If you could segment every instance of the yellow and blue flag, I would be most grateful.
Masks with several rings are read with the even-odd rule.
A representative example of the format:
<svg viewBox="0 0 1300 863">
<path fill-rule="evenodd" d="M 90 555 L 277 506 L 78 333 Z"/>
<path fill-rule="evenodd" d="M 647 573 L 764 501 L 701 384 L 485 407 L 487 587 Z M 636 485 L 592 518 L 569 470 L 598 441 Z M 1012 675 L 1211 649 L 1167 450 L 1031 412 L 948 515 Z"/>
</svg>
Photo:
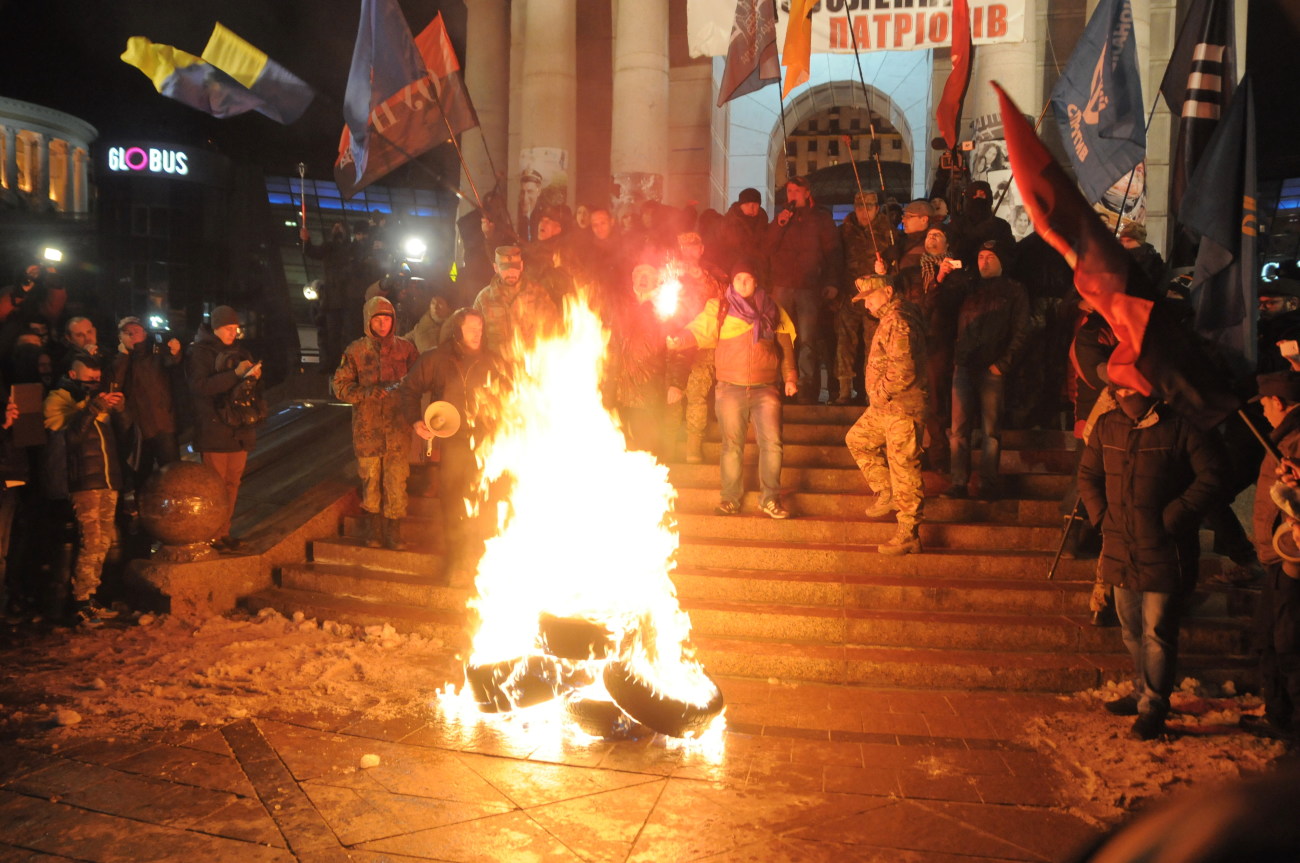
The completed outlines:
<svg viewBox="0 0 1300 863">
<path fill-rule="evenodd" d="M 131 37 L 120 59 L 142 71 L 161 94 L 219 118 L 224 118 L 255 111 L 283 124 L 292 123 L 304 113 L 315 95 L 310 86 L 218 22 L 201 57 L 171 46 L 155 43 L 144 37 Z"/>
</svg>

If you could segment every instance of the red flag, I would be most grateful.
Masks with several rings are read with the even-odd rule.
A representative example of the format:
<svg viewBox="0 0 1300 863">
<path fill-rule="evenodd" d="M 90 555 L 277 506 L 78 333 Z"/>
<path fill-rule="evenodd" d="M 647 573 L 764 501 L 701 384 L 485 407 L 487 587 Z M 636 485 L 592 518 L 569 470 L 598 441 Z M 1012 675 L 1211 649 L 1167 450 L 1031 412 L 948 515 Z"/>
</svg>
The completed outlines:
<svg viewBox="0 0 1300 863">
<path fill-rule="evenodd" d="M 340 141 L 339 156 L 334 167 L 335 179 L 345 199 L 409 160 L 478 124 L 462 80 L 460 66 L 439 13 L 414 41 L 428 72 L 426 76 L 406 86 L 377 107 L 368 117 L 369 151 L 363 176 L 356 178 L 349 128 L 345 124 Z"/>
<path fill-rule="evenodd" d="M 958 129 L 962 104 L 970 79 L 972 51 L 971 24 L 967 0 L 954 0 L 950 16 L 952 29 L 951 52 L 952 67 L 936 110 L 936 118 L 939 129 L 949 149 L 955 148 L 958 140 Z"/>
<path fill-rule="evenodd" d="M 1107 365 L 1111 384 L 1159 396 L 1202 428 L 1212 428 L 1241 405 L 1220 373 L 1168 311 L 1149 300 L 1126 293 L 1132 278 L 1143 279 L 1133 261 L 1082 194 L 1040 142 L 1028 121 L 1001 87 L 994 83 L 1000 102 L 1004 134 L 1012 170 L 1022 200 L 1039 235 L 1058 251 L 1075 270 L 1075 289 L 1108 321 L 1119 342 Z"/>
</svg>

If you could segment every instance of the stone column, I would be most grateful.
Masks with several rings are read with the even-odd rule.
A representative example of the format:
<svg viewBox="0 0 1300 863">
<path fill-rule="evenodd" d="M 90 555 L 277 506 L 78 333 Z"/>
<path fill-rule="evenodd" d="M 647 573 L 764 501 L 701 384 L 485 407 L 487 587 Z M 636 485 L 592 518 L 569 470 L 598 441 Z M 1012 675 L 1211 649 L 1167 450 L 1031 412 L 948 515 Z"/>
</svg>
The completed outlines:
<svg viewBox="0 0 1300 863">
<path fill-rule="evenodd" d="M 17 191 L 17 150 L 18 142 L 16 136 L 16 130 L 10 126 L 5 126 L 3 130 L 4 144 L 3 186 L 11 191 Z"/>
<path fill-rule="evenodd" d="M 461 144 L 466 166 L 480 195 L 487 195 L 498 183 L 494 171 L 507 175 L 507 125 L 509 105 L 509 65 L 502 60 L 510 55 L 510 13 L 508 0 L 475 0 L 467 4 L 466 56 L 463 60 L 465 86 L 477 112 L 479 126 L 464 133 Z M 463 202 L 463 210 L 473 206 L 473 195 L 467 177 L 460 185 L 468 200 Z"/>
<path fill-rule="evenodd" d="M 613 107 L 611 171 L 620 191 L 614 210 L 622 211 L 648 200 L 662 200 L 670 153 L 669 118 L 668 0 L 618 0 L 615 7 L 613 59 Z"/>
<path fill-rule="evenodd" d="M 522 60 L 519 115 L 521 120 L 519 164 L 519 196 L 516 207 L 518 229 L 524 234 L 534 207 L 567 202 L 576 129 L 576 71 L 575 66 L 576 0 L 530 0 L 524 12 L 524 54 Z"/>
<path fill-rule="evenodd" d="M 37 157 L 38 163 L 35 175 L 35 183 L 32 193 L 35 203 L 42 208 L 49 204 L 50 179 L 49 165 L 50 157 L 50 137 L 40 133 L 37 138 Z"/>
<path fill-rule="evenodd" d="M 1025 114 L 1036 117 L 1045 99 L 1041 75 L 1035 74 L 1041 67 L 1046 46 L 1042 37 L 1039 13 L 1040 0 L 1025 0 L 1024 41 L 1019 43 L 983 45 L 975 46 L 971 82 L 963 113 L 963 119 L 979 119 L 1000 114 L 997 95 L 988 82 L 997 81 Z"/>
<path fill-rule="evenodd" d="M 73 162 L 74 166 L 72 212 L 78 215 L 85 215 L 88 211 L 88 156 L 85 149 L 79 147 L 74 150 Z"/>
</svg>

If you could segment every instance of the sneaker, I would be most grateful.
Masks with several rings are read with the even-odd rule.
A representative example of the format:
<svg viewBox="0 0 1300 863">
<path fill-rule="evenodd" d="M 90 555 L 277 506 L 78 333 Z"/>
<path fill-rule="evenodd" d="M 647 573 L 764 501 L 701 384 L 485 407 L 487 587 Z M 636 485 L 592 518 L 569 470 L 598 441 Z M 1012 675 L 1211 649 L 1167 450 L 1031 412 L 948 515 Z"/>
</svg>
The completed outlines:
<svg viewBox="0 0 1300 863">
<path fill-rule="evenodd" d="M 760 510 L 773 519 L 784 519 L 789 518 L 790 514 L 782 505 L 780 501 L 776 499 L 771 499 L 761 505 Z"/>
<path fill-rule="evenodd" d="M 1164 718 L 1155 714 L 1144 714 L 1138 716 L 1131 729 L 1130 736 L 1141 741 L 1151 741 L 1165 733 L 1166 729 Z"/>
<path fill-rule="evenodd" d="M 1103 703 L 1103 708 L 1108 712 L 1114 715 L 1123 716 L 1138 716 L 1138 700 L 1135 695 L 1129 694 Z"/>
<path fill-rule="evenodd" d="M 101 625 L 104 621 L 116 618 L 119 613 L 111 609 L 99 606 L 92 601 L 77 601 L 73 602 L 72 621 L 74 625 L 90 627 Z"/>
<path fill-rule="evenodd" d="M 885 494 L 878 494 L 872 504 L 865 509 L 865 516 L 868 518 L 882 518 L 892 513 L 895 509 L 892 502 L 892 496 Z"/>
<path fill-rule="evenodd" d="M 733 501 L 723 500 L 715 507 L 714 511 L 715 515 L 728 516 L 739 514 L 741 510 L 739 503 Z"/>
</svg>

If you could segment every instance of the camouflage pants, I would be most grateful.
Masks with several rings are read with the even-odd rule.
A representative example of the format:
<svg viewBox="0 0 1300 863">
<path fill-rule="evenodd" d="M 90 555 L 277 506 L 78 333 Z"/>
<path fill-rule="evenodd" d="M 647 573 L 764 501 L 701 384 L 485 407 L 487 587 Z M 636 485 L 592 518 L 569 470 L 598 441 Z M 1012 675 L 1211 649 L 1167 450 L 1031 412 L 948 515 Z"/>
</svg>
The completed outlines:
<svg viewBox="0 0 1300 863">
<path fill-rule="evenodd" d="M 73 578 L 73 598 L 77 601 L 89 601 L 100 585 L 102 570 L 106 556 L 116 536 L 115 516 L 118 496 L 117 490 L 98 489 L 72 492 L 70 496 L 80 531 L 80 542 Z"/>
<path fill-rule="evenodd" d="M 900 526 L 911 527 L 921 521 L 923 493 L 920 453 L 921 423 L 913 417 L 885 412 L 868 407 L 846 435 L 846 445 L 873 492 L 890 496 L 897 510 L 897 520 Z"/>
<path fill-rule="evenodd" d="M 407 512 L 407 481 L 410 471 L 407 455 L 402 453 L 371 457 L 358 457 L 358 470 L 362 481 L 361 498 L 362 509 L 369 513 L 380 513 L 386 518 L 403 518 Z"/>
<path fill-rule="evenodd" d="M 865 355 L 869 352 L 871 343 L 879 323 L 878 319 L 866 312 L 863 303 L 851 301 L 846 295 L 839 307 L 835 320 L 836 352 L 835 357 L 835 373 L 838 380 L 861 379 L 865 368 Z"/>
<path fill-rule="evenodd" d="M 709 405 L 715 381 L 714 349 L 699 349 L 697 353 L 689 374 L 685 394 L 685 423 L 687 436 L 695 435 L 703 437 L 707 426 Z"/>
</svg>

